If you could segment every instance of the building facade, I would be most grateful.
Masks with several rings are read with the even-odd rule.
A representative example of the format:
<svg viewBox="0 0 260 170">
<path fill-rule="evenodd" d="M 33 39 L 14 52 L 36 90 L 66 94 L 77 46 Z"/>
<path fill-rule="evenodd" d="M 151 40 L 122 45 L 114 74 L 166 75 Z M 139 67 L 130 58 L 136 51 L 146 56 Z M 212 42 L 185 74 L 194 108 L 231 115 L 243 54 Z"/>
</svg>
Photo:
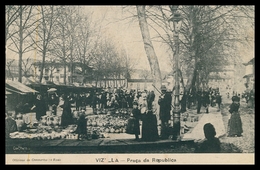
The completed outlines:
<svg viewBox="0 0 260 170">
<path fill-rule="evenodd" d="M 244 63 L 244 64 L 246 68 L 245 74 L 243 78 L 244 78 L 244 82 L 245 86 L 247 89 L 247 90 L 251 90 L 255 88 L 255 59 L 253 58 L 246 63 Z"/>
<path fill-rule="evenodd" d="M 210 72 L 208 79 L 208 87 L 210 87 L 214 89 L 219 88 L 220 93 L 222 93 L 222 94 L 227 92 L 231 93 L 233 91 L 234 83 L 235 83 L 234 74 L 235 72 L 234 65 L 230 65 L 225 67 L 216 69 L 214 72 Z"/>
</svg>

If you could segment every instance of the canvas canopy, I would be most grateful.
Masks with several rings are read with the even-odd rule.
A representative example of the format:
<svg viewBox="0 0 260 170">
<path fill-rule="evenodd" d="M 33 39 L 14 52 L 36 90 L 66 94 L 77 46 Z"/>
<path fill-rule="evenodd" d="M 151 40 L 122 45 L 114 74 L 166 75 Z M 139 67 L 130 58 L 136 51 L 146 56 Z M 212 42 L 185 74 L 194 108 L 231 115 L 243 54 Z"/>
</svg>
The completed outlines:
<svg viewBox="0 0 260 170">
<path fill-rule="evenodd" d="M 40 93 L 39 92 L 21 83 L 17 81 L 6 80 L 6 91 L 19 93 L 20 94 L 36 93 Z"/>
</svg>

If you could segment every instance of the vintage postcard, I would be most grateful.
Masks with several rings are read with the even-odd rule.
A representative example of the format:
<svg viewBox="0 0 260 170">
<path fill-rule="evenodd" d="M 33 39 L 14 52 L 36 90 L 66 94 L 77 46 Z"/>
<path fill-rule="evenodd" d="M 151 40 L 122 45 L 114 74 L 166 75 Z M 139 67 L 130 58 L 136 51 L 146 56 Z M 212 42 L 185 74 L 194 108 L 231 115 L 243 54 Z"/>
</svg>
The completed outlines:
<svg viewBox="0 0 260 170">
<path fill-rule="evenodd" d="M 239 5 L 164 5 L 144 6 L 74 5 L 5 5 L 5 12 L 5 71 L 5 165 L 67 164 L 106 165 L 118 164 L 125 165 L 203 165 L 210 164 L 251 165 L 255 164 L 255 18 L 255 7 Z"/>
</svg>

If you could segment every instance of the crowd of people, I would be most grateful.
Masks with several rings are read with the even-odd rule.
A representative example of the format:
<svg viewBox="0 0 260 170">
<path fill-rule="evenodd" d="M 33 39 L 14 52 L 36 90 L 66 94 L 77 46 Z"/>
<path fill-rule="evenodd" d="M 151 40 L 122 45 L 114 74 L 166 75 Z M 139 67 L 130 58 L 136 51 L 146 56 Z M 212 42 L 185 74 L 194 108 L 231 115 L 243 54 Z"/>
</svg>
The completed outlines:
<svg viewBox="0 0 260 170">
<path fill-rule="evenodd" d="M 68 93 L 70 94 L 63 93 L 59 95 L 55 92 L 48 94 L 37 94 L 35 101 L 31 105 L 27 103 L 23 104 L 18 104 L 15 111 L 16 115 L 28 112 L 35 112 L 37 121 L 40 121 L 42 116 L 46 115 L 47 110 L 51 111 L 52 115 L 57 115 L 57 109 L 62 107 L 61 122 L 60 126 L 65 127 L 71 124 L 75 123 L 72 112 L 72 107 L 75 107 L 79 114 L 77 122 L 78 126 L 77 132 L 81 134 L 86 133 L 86 125 L 85 116 L 82 111 L 86 110 L 87 106 L 91 107 L 94 114 L 98 114 L 98 111 L 113 109 L 114 110 L 131 109 L 131 118 L 128 123 L 127 132 L 135 135 L 135 140 L 140 140 L 139 136 L 141 135 L 141 140 L 147 141 L 151 141 L 159 139 L 166 139 L 170 136 L 169 125 L 170 127 L 169 120 L 171 119 L 172 101 L 172 92 L 167 91 L 166 87 L 163 85 L 160 90 L 160 96 L 158 96 L 158 101 L 155 100 L 155 94 L 153 90 L 148 91 L 146 90 L 142 91 L 118 89 L 112 92 L 105 91 L 107 90 L 76 93 Z M 201 107 L 205 108 L 206 113 L 209 113 L 209 106 L 218 108 L 218 111 L 220 111 L 222 100 L 222 96 L 221 96 L 218 88 L 216 89 L 209 88 L 208 90 L 204 90 L 200 89 L 196 91 L 192 90 L 181 95 L 181 112 L 183 112 L 195 105 L 196 107 L 197 114 L 201 114 Z M 233 96 L 229 111 L 231 115 L 229 121 L 228 136 L 232 137 L 235 136 L 241 136 L 243 131 L 241 119 L 239 114 L 240 98 L 239 96 Z M 14 125 L 14 120 L 10 114 L 5 115 L 8 128 L 7 133 L 10 133 L 19 127 Z M 156 111 L 155 102 L 158 104 L 159 108 L 158 115 L 156 115 Z M 158 132 L 158 124 L 160 124 L 160 135 Z M 219 143 L 213 137 L 209 137 L 217 143 Z"/>
<path fill-rule="evenodd" d="M 218 109 L 219 112 L 220 110 L 220 109 L 222 101 L 222 97 L 220 93 L 219 88 L 214 89 L 212 88 L 207 89 L 203 90 L 201 88 L 197 90 L 197 91 L 193 89 L 187 92 L 184 92 L 184 94 L 182 94 L 181 103 L 181 112 L 185 112 L 186 110 L 186 105 L 188 109 L 191 109 L 192 106 L 197 106 L 197 112 L 198 114 L 201 113 L 201 107 L 204 107 L 207 114 L 208 112 L 209 114 L 209 106 L 214 107 L 217 103 Z"/>
</svg>

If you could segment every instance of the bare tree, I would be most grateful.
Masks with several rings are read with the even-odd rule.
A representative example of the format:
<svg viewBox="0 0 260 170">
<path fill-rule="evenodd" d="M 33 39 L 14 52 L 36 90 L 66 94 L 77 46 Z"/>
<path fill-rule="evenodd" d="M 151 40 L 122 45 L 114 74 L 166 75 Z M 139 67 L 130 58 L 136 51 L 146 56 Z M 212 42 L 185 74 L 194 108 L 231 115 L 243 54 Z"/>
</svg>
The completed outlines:
<svg viewBox="0 0 260 170">
<path fill-rule="evenodd" d="M 35 7 L 33 6 L 18 6 L 18 16 L 14 22 L 14 27 L 15 33 L 11 36 L 9 37 L 12 42 L 8 45 L 8 48 L 19 55 L 19 61 L 18 65 L 19 69 L 19 74 L 18 81 L 21 82 L 22 80 L 22 62 L 23 54 L 33 49 L 32 47 L 33 45 L 34 44 L 28 41 L 28 36 L 30 36 L 34 31 L 36 29 L 35 24 L 38 21 L 33 19 L 33 18 L 35 15 L 33 11 Z"/>
<path fill-rule="evenodd" d="M 205 6 L 191 5 L 189 6 L 179 6 L 178 10 L 180 11 L 183 17 L 183 23 L 180 32 L 180 52 L 182 67 L 181 71 L 185 71 L 185 74 L 188 75 L 188 80 L 186 86 L 187 91 L 193 86 L 199 86 L 200 82 L 196 82 L 198 73 L 204 74 L 203 78 L 207 81 L 208 73 L 216 67 L 232 61 L 238 57 L 233 53 L 237 50 L 236 43 L 246 43 L 245 38 L 241 37 L 242 33 L 241 31 L 246 29 L 241 19 L 250 23 L 253 23 L 253 15 L 254 7 L 238 6 Z M 152 38 L 152 40 L 167 44 L 171 53 L 175 53 L 175 47 L 172 35 L 172 28 L 170 28 L 168 20 L 174 12 L 173 12 L 166 6 L 153 6 L 146 9 L 147 18 L 150 22 L 149 23 L 150 28 L 158 35 Z M 173 69 L 175 63 L 172 63 Z M 246 37 L 248 41 L 250 37 Z M 203 65 L 206 67 L 201 67 Z"/>
<path fill-rule="evenodd" d="M 69 26 L 71 20 L 70 18 L 72 13 L 71 13 L 70 9 L 67 9 L 70 7 L 62 6 L 59 9 L 59 16 L 57 19 L 57 24 L 55 24 L 55 28 L 54 29 L 55 31 L 54 36 L 55 34 L 55 38 L 51 43 L 51 54 L 57 57 L 58 61 L 62 63 L 64 67 L 64 76 L 63 74 L 64 80 L 64 84 L 66 84 L 67 67 L 69 62 L 72 60 L 68 57 L 71 57 L 72 53 L 71 51 L 73 47 L 71 47 L 72 43 L 71 35 L 72 31 Z"/>
<path fill-rule="evenodd" d="M 12 73 L 11 68 L 12 65 L 15 60 L 16 59 L 12 59 L 12 60 L 6 62 L 6 66 L 8 70 L 8 74 L 12 79 L 13 81 L 14 78 Z"/>
<path fill-rule="evenodd" d="M 19 9 L 18 11 L 18 6 L 10 5 L 6 5 L 5 8 L 5 46 L 7 42 L 10 37 L 13 37 L 11 36 L 17 32 L 18 31 L 14 31 L 12 28 L 12 26 L 18 17 L 19 15 L 18 16 Z M 11 27 L 11 31 L 10 29 Z"/>
<path fill-rule="evenodd" d="M 30 57 L 28 57 L 28 58 L 24 60 L 25 59 L 22 60 L 23 68 L 22 66 L 23 75 L 26 77 L 30 76 L 29 75 L 30 69 L 31 71 L 32 63 Z"/>
<path fill-rule="evenodd" d="M 39 26 L 38 26 L 35 37 L 31 35 L 31 39 L 36 47 L 35 47 L 42 57 L 42 60 L 40 68 L 41 71 L 40 72 L 39 80 L 41 83 L 43 76 L 43 71 L 45 66 L 45 62 L 48 52 L 50 52 L 51 48 L 50 50 L 51 41 L 55 38 L 54 32 L 55 34 L 55 30 L 54 30 L 57 19 L 59 15 L 59 9 L 58 11 L 59 5 L 58 7 L 54 6 L 38 6 L 38 7 L 37 11 L 40 19 L 38 23 Z"/>
<path fill-rule="evenodd" d="M 150 36 L 148 25 L 146 18 L 145 6 L 136 6 L 137 10 L 138 19 L 141 32 L 147 57 L 149 62 L 153 80 L 153 83 L 155 87 L 160 88 L 162 83 L 162 81 L 160 69 L 158 61 L 157 56 L 154 49 Z M 156 96 L 155 100 L 157 101 L 159 97 L 160 93 L 155 90 L 155 96 Z M 156 108 L 158 108 L 158 105 L 156 105 Z"/>
<path fill-rule="evenodd" d="M 81 69 L 81 74 L 85 77 L 86 75 L 92 59 L 93 59 L 93 55 L 92 54 L 95 49 L 95 48 L 97 45 L 97 41 L 95 33 L 95 22 L 93 25 L 92 21 L 92 17 L 91 19 L 92 14 L 90 13 L 82 15 L 79 14 L 79 19 L 75 32 L 74 54 L 75 56 L 74 57 L 77 62 L 78 62 Z"/>
</svg>

